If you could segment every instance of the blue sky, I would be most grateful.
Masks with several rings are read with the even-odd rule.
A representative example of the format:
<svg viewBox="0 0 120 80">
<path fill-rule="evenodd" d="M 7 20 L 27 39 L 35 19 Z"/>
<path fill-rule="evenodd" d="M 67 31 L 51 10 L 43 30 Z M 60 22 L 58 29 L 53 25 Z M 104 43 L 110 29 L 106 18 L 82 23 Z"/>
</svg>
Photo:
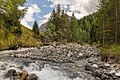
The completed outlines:
<svg viewBox="0 0 120 80">
<path fill-rule="evenodd" d="M 27 11 L 23 19 L 21 20 L 21 24 L 31 29 L 35 20 L 38 22 L 39 26 L 44 23 L 47 22 L 50 16 L 52 9 L 56 7 L 59 4 L 61 4 L 61 7 L 67 10 L 67 13 L 70 17 L 72 14 L 72 12 L 76 12 L 75 13 L 76 18 L 80 19 L 81 18 L 86 15 L 87 15 L 96 11 L 97 9 L 98 2 L 97 1 L 99 0 L 27 0 L 27 4 L 26 2 L 25 7 L 27 7 Z"/>
</svg>

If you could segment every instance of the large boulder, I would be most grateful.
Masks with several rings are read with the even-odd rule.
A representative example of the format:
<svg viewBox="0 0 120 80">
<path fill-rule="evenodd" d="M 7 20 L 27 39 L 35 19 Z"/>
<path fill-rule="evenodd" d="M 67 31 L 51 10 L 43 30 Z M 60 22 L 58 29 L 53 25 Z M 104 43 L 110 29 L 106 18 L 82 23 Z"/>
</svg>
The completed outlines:
<svg viewBox="0 0 120 80">
<path fill-rule="evenodd" d="M 28 72 L 25 70 L 24 69 L 21 75 L 20 80 L 26 80 L 24 79 L 28 76 Z"/>
<path fill-rule="evenodd" d="M 87 64 L 84 66 L 86 71 L 88 71 L 95 72 L 96 70 L 96 68 L 91 65 Z"/>
<path fill-rule="evenodd" d="M 29 74 L 26 78 L 26 80 L 38 80 L 38 76 L 35 74 Z"/>
<path fill-rule="evenodd" d="M 5 78 L 8 78 L 16 75 L 16 70 L 12 69 L 8 70 L 9 71 L 5 74 Z"/>
</svg>

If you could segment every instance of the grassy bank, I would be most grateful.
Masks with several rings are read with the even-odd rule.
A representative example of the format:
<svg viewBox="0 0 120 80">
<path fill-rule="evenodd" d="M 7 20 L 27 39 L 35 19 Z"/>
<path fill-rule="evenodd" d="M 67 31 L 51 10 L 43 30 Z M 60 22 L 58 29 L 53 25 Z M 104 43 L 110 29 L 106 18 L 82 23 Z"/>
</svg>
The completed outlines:
<svg viewBox="0 0 120 80">
<path fill-rule="evenodd" d="M 115 62 L 120 63 L 120 45 L 112 45 L 108 47 L 101 48 L 101 52 L 102 60 L 108 61 L 113 60 Z"/>
<path fill-rule="evenodd" d="M 22 35 L 18 37 L 19 36 L 16 36 L 12 33 L 8 33 L 6 34 L 3 28 L 0 28 L 0 50 L 11 49 L 16 49 L 20 47 L 30 47 L 39 46 L 40 44 L 40 43 L 37 39 L 33 37 L 34 35 L 34 34 L 31 30 L 27 28 L 22 26 L 21 28 L 22 30 Z"/>
</svg>

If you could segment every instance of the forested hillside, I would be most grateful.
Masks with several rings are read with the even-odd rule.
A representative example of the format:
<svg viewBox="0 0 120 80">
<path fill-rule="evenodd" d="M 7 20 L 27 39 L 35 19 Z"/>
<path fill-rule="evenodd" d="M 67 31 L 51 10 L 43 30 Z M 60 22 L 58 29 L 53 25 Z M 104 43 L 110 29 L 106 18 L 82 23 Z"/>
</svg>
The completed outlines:
<svg viewBox="0 0 120 80">
<path fill-rule="evenodd" d="M 87 43 L 91 43 L 89 44 L 95 43 L 99 43 L 104 46 L 105 45 L 115 44 L 119 44 L 120 42 L 120 34 L 119 36 L 120 28 L 120 18 L 119 14 L 120 10 L 119 5 L 120 5 L 120 1 L 116 0 L 100 0 L 98 8 L 98 11 L 93 13 L 94 14 L 89 14 L 89 15 L 82 18 L 83 19 L 77 20 L 75 17 L 73 12 L 73 14 L 71 19 L 69 19 L 69 18 L 65 11 L 61 9 L 60 3 L 55 10 L 54 8 L 51 15 L 51 16 L 48 22 L 47 29 L 44 33 L 46 34 L 41 33 L 43 38 L 43 34 L 45 38 L 45 40 L 56 41 L 63 41 L 63 40 L 67 42 Z"/>
<path fill-rule="evenodd" d="M 81 27 L 84 27 L 86 31 L 87 30 L 91 29 L 91 31 L 90 35 L 93 42 L 97 40 L 98 41 L 100 41 L 103 46 L 106 45 L 115 44 L 119 44 L 120 42 L 120 34 L 119 36 L 120 32 L 119 34 L 120 30 L 120 20 L 119 16 L 120 18 L 119 12 L 120 14 L 120 1 L 118 0 L 100 0 L 100 5 L 98 7 L 98 11 L 81 19 L 80 21 L 79 19 L 79 25 L 80 23 Z M 85 27 L 87 27 L 86 29 Z"/>
<path fill-rule="evenodd" d="M 78 21 L 75 17 L 74 12 L 72 15 L 71 20 L 69 17 L 65 12 L 66 11 L 62 10 L 60 4 L 59 4 L 56 9 L 53 9 L 52 13 L 48 22 L 46 28 L 45 32 L 42 32 L 41 34 L 41 38 L 45 40 L 43 41 L 50 41 L 54 42 L 52 41 L 63 42 L 74 42 L 81 43 L 82 41 L 86 41 L 87 43 L 86 39 L 88 35 L 88 33 L 83 30 L 79 27 Z M 84 37 L 83 35 L 79 36 L 81 35 L 79 34 L 84 34 L 85 33 Z"/>
<path fill-rule="evenodd" d="M 105 47 L 101 49 L 102 51 L 101 53 L 104 58 L 106 58 L 106 61 L 112 58 L 117 62 L 119 62 L 120 60 L 120 50 L 119 52 L 120 48 L 120 14 L 119 16 L 120 10 L 120 1 L 118 0 L 101 0 L 98 13 L 97 14 L 98 21 L 97 25 L 98 24 L 100 28 L 99 32 L 100 30 L 100 36 L 101 44 L 104 46 L 108 46 L 110 47 Z"/>
<path fill-rule="evenodd" d="M 55 42 L 53 41 L 62 42 L 69 42 L 86 44 L 93 44 L 103 48 L 100 50 L 102 51 L 101 54 L 107 61 L 106 57 L 110 59 L 111 57 L 116 59 L 118 62 L 120 59 L 120 50 L 120 45 L 119 47 L 120 41 L 120 14 L 119 16 L 120 10 L 120 1 L 118 0 L 100 0 L 97 11 L 84 17 L 79 20 L 77 20 L 73 12 L 71 19 L 69 19 L 69 17 L 66 13 L 61 7 L 60 4 L 55 8 L 57 9 L 53 9 L 51 16 L 47 24 L 45 32 L 41 32 L 41 37 L 42 41 Z"/>
</svg>

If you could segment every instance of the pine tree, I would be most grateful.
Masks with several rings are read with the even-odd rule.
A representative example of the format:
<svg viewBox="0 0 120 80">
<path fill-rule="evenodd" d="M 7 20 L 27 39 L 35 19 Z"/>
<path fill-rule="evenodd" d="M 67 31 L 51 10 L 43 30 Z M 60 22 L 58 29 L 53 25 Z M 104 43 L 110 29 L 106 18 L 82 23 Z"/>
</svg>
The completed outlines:
<svg viewBox="0 0 120 80">
<path fill-rule="evenodd" d="M 61 32 L 60 30 L 61 34 L 62 40 L 65 40 L 69 42 L 70 40 L 70 22 L 67 15 L 64 11 L 63 9 L 61 15 L 60 21 L 61 19 L 60 24 Z"/>
<path fill-rule="evenodd" d="M 115 42 L 117 45 L 118 41 L 118 0 L 115 0 L 115 27 L 116 25 L 115 30 Z"/>
<path fill-rule="evenodd" d="M 55 16 L 56 21 L 55 25 L 56 27 L 57 39 L 58 43 L 60 40 L 60 36 L 61 38 L 60 33 L 61 35 L 60 23 L 61 19 L 60 21 L 61 11 L 61 9 L 60 4 L 58 4 L 56 14 L 56 18 Z"/>
<path fill-rule="evenodd" d="M 22 6 L 23 7 L 26 1 L 27 0 L 5 0 L 7 1 L 0 0 L 0 16 L 1 14 L 0 18 L 1 18 L 3 22 L 3 26 L 11 32 L 15 34 L 15 35 L 19 35 L 18 36 L 22 34 L 21 28 L 20 25 L 21 27 L 20 23 L 20 19 L 23 18 L 23 17 L 25 13 L 26 9 L 21 10 L 17 7 Z"/>
<path fill-rule="evenodd" d="M 111 18 L 108 13 L 111 11 L 109 11 L 111 6 L 109 5 L 111 5 L 108 0 L 101 0 L 100 3 L 100 5 L 98 15 L 98 22 L 99 26 L 103 26 L 101 28 L 102 42 L 103 47 L 105 45 L 105 41 L 106 42 L 108 37 L 106 35 L 108 34 L 107 30 L 108 30 L 107 26 L 109 26 L 104 23 L 108 22 L 109 23 L 110 18 Z"/>
<path fill-rule="evenodd" d="M 39 29 L 37 21 L 35 21 L 33 27 L 33 29 L 32 29 L 34 33 L 38 35 L 39 33 Z"/>
<path fill-rule="evenodd" d="M 56 13 L 54 8 L 53 10 L 50 17 L 49 22 L 54 23 L 52 24 L 56 25 Z"/>
<path fill-rule="evenodd" d="M 70 22 L 71 32 L 71 42 L 79 42 L 80 40 L 79 38 L 80 34 L 79 36 L 79 31 L 78 22 L 74 15 L 74 12 L 72 15 L 71 24 Z"/>
<path fill-rule="evenodd" d="M 51 42 L 58 40 L 55 38 L 57 38 L 56 34 L 57 36 L 55 29 L 55 25 L 54 25 L 50 22 L 48 22 L 48 24 L 46 28 L 47 30 L 45 32 L 46 37 L 45 35 L 46 41 L 53 41 Z"/>
<path fill-rule="evenodd" d="M 45 35 L 46 42 L 47 41 L 57 41 L 57 31 L 56 27 L 57 29 L 56 25 L 57 21 L 56 23 L 57 16 L 56 18 L 57 15 L 55 10 L 54 8 L 49 19 L 48 24 L 46 28 L 47 30 L 45 32 L 46 37 Z"/>
<path fill-rule="evenodd" d="M 103 38 L 102 36 L 103 41 L 102 39 L 103 45 L 105 45 L 105 42 L 109 44 L 114 43 L 116 43 L 117 45 L 118 41 L 118 29 L 119 31 L 118 26 L 118 18 L 119 20 L 118 16 L 119 8 L 118 9 L 119 1 L 120 0 L 101 0 L 98 14 L 99 22 L 100 25 L 98 26 L 102 26 L 101 30 L 102 28 L 102 32 Z"/>
</svg>

